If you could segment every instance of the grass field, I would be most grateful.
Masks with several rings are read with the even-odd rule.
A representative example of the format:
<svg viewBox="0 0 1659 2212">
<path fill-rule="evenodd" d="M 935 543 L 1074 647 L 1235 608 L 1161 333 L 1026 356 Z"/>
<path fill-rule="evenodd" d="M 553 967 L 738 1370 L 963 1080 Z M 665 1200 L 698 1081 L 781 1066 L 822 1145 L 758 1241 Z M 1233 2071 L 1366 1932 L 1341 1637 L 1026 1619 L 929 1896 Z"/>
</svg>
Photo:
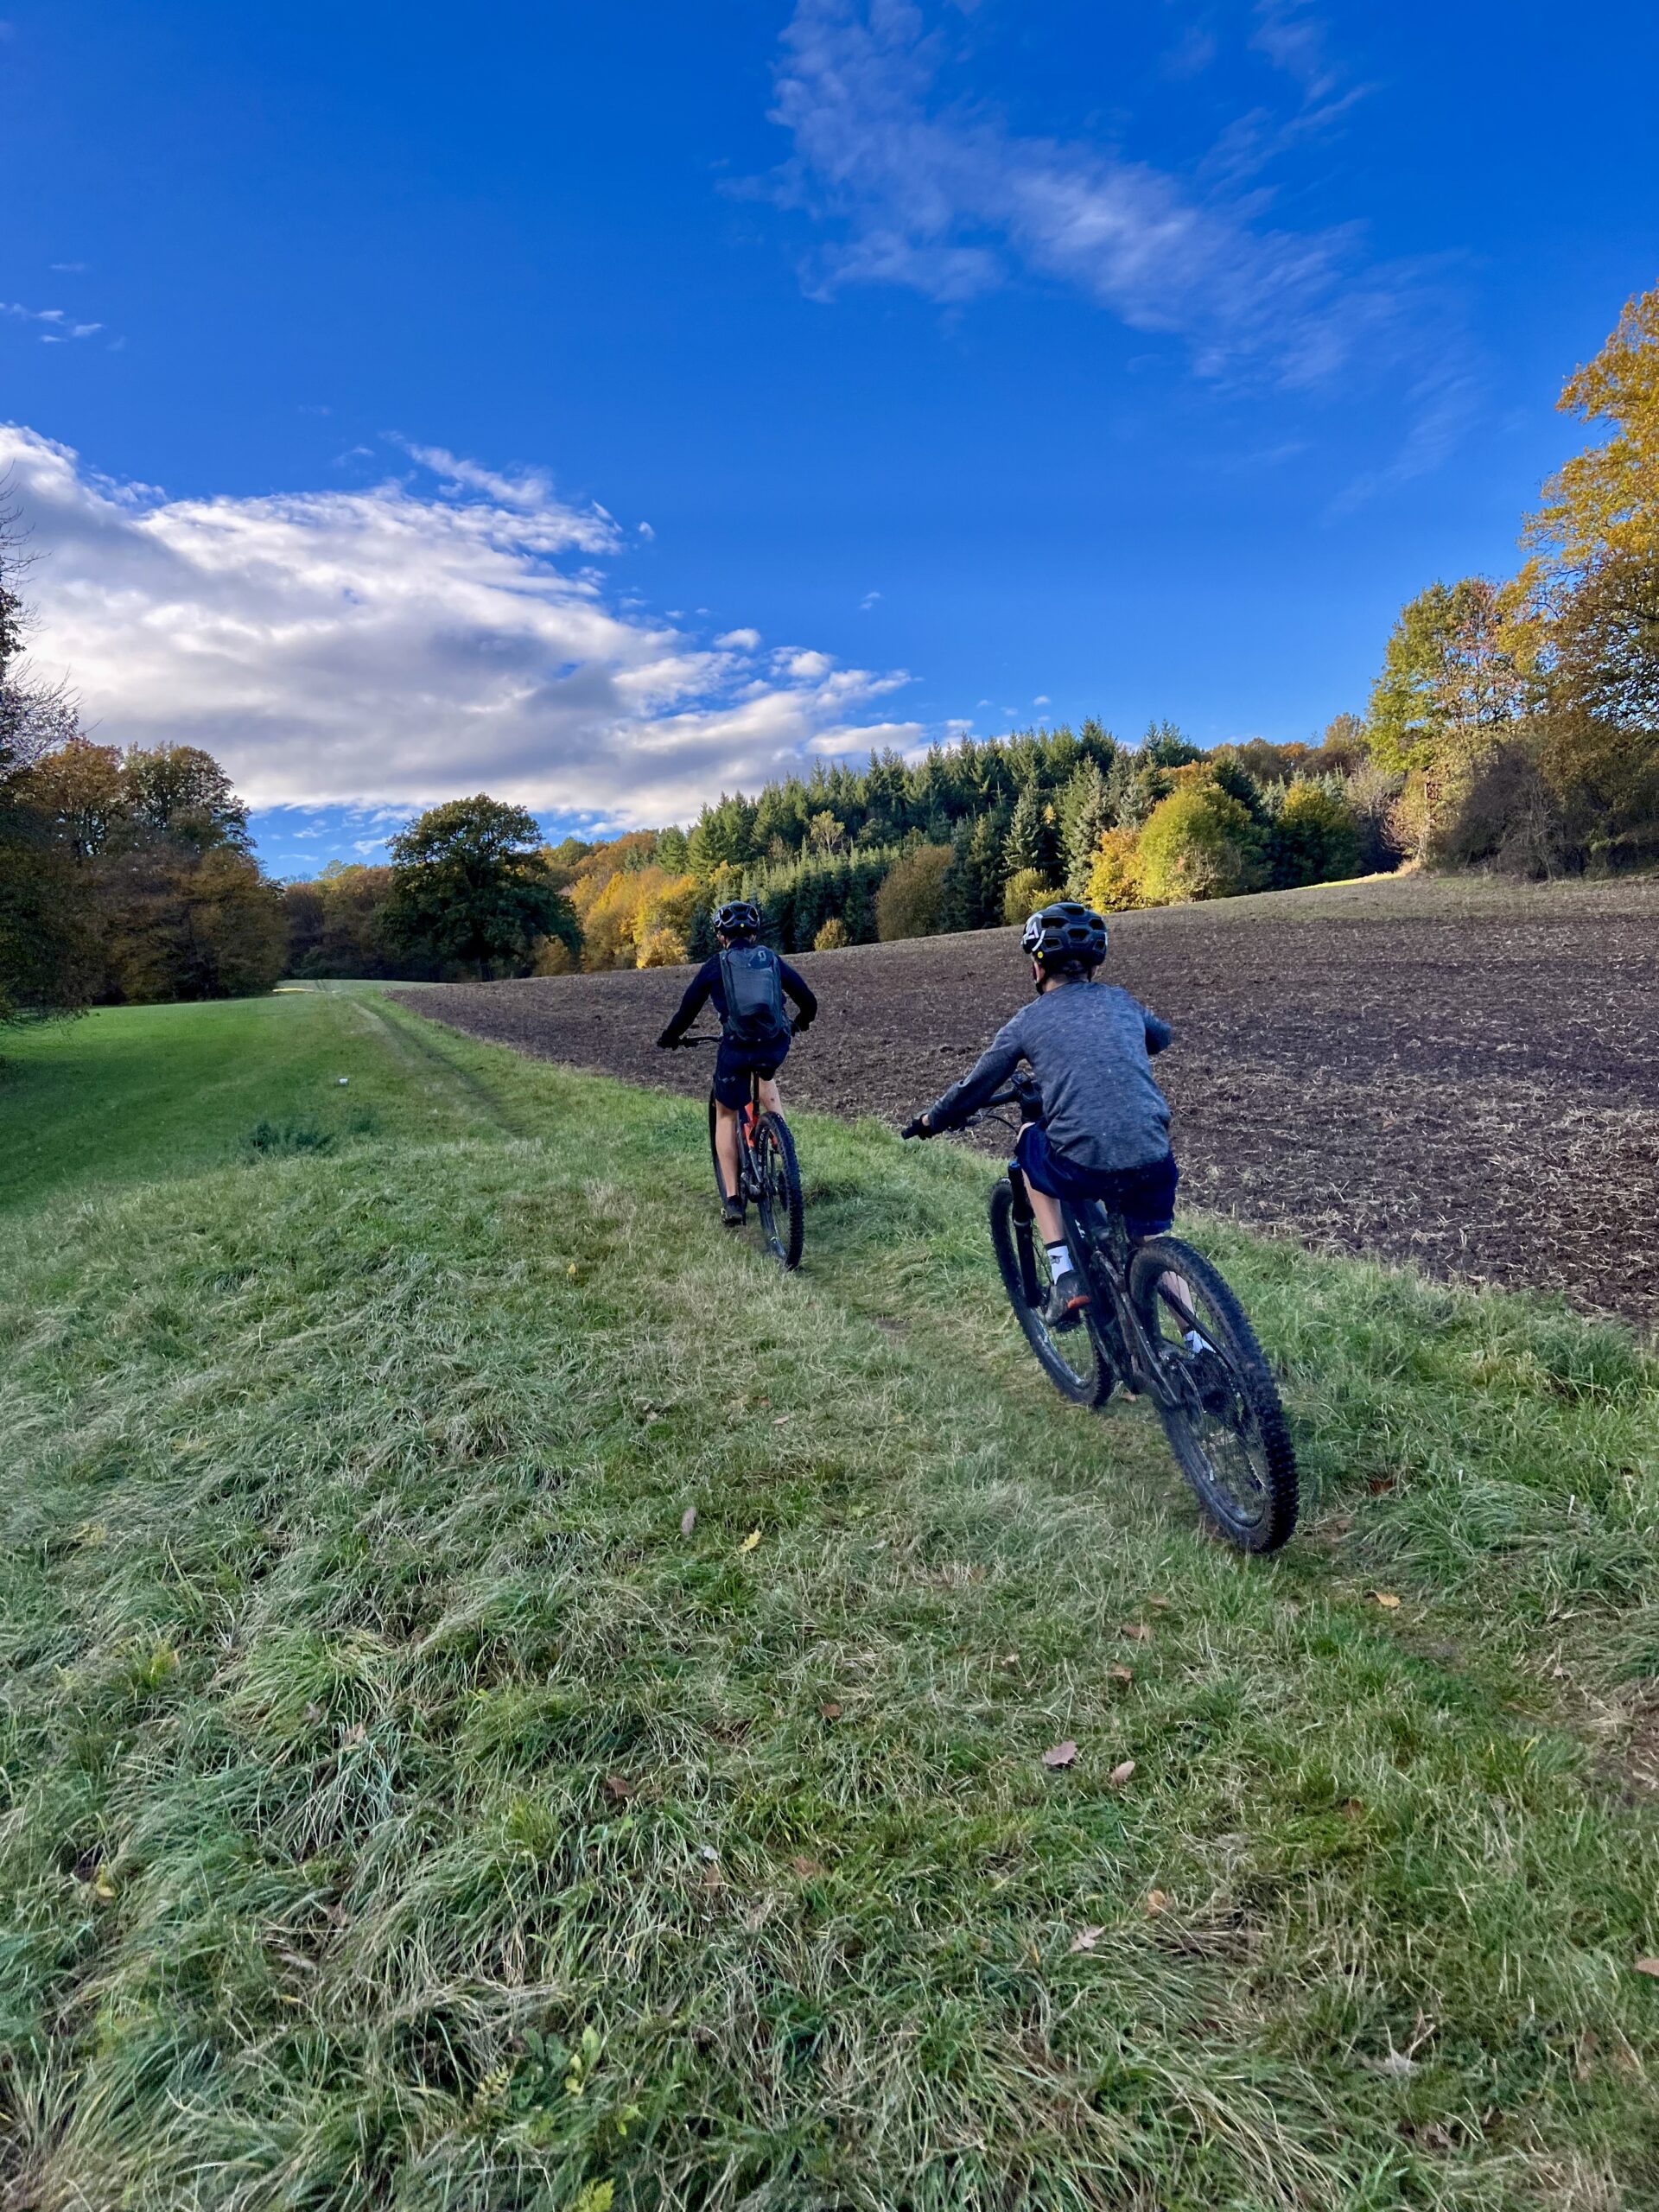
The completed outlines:
<svg viewBox="0 0 1659 2212">
<path fill-rule="evenodd" d="M 1205 1537 L 1144 1408 L 1081 1414 L 1048 1392 L 999 1306 L 982 1224 L 984 1160 L 826 1118 L 799 1124 L 810 1202 L 807 1272 L 787 1281 L 713 1224 L 699 1107 L 513 1057 L 349 989 L 238 1006 L 109 1014 L 3 1048 L 0 1427 L 8 1442 L 0 1549 L 0 2202 L 10 2208 L 910 2208 L 1293 2209 L 1559 2207 L 1619 2212 L 1659 2202 L 1659 1953 L 1654 1554 L 1659 1370 L 1630 1336 L 1531 1301 L 1458 1290 L 1200 1224 L 1282 1366 L 1311 1482 L 1307 1532 L 1276 1562 L 1244 1563 Z"/>
</svg>

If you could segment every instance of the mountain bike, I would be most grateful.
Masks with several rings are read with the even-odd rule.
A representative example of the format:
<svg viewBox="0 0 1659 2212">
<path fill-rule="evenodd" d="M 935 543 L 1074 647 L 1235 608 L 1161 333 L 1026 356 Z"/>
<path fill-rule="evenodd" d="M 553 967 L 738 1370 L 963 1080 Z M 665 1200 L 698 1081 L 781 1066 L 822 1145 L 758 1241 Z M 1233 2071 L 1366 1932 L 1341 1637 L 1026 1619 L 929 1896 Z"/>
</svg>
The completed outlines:
<svg viewBox="0 0 1659 2212">
<path fill-rule="evenodd" d="M 1288 1425 L 1274 1376 L 1240 1302 L 1216 1268 L 1192 1246 L 1169 1235 L 1133 1241 L 1122 1218 L 1098 1201 L 1061 1206 L 1069 1250 L 1090 1299 L 1069 1329 L 1051 1327 L 1045 1313 L 1051 1286 L 1046 1249 L 1038 1234 L 1023 1174 L 1013 1162 L 989 1200 L 991 1236 L 1002 1282 L 1019 1325 L 1043 1370 L 1063 1395 L 1076 1403 L 1103 1408 L 1117 1387 L 1152 1400 L 1179 1468 L 1221 1533 L 1240 1549 L 1267 1554 L 1284 1545 L 1295 1526 L 1299 1500 L 1298 1471 Z M 1021 1074 L 986 1103 L 972 1122 L 1017 1107 L 1023 1120 L 1041 1119 L 1040 1095 L 1033 1080 Z"/>
<path fill-rule="evenodd" d="M 800 1263 L 804 1243 L 804 1207 L 798 1165 L 792 1136 L 782 1116 L 766 1109 L 760 1096 L 760 1076 L 751 1071 L 749 1099 L 737 1117 L 738 1195 L 756 1207 L 766 1247 L 783 1269 L 792 1272 Z M 716 1142 L 716 1103 L 711 1088 L 708 1105 L 709 1144 L 717 1196 L 726 1196 Z M 700 1035 L 681 1039 L 682 1045 L 719 1046 L 720 1038 Z"/>
</svg>

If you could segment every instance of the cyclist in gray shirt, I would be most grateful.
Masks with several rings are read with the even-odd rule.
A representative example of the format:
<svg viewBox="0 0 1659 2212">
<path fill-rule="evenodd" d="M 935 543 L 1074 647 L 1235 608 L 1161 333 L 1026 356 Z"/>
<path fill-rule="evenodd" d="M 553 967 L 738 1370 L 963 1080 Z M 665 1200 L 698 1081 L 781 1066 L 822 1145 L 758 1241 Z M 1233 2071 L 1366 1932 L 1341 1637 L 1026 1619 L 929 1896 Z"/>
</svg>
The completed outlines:
<svg viewBox="0 0 1659 2212">
<path fill-rule="evenodd" d="M 1101 916 L 1077 901 L 1055 901 L 1029 918 L 1021 937 L 1038 995 L 1002 1027 L 973 1070 L 909 1126 L 905 1134 L 928 1136 L 961 1123 L 1006 1083 L 1021 1060 L 1027 1062 L 1041 1091 L 1042 1120 L 1026 1123 L 1015 1154 L 1047 1251 L 1052 1287 L 1046 1314 L 1051 1327 L 1075 1326 L 1089 1294 L 1072 1267 L 1060 1206 L 1097 1199 L 1123 1215 L 1132 1238 L 1160 1234 L 1171 1226 L 1179 1172 L 1169 1143 L 1170 1112 L 1148 1063 L 1172 1041 L 1170 1027 L 1125 990 L 1093 980 L 1108 946 L 1107 925 Z"/>
</svg>

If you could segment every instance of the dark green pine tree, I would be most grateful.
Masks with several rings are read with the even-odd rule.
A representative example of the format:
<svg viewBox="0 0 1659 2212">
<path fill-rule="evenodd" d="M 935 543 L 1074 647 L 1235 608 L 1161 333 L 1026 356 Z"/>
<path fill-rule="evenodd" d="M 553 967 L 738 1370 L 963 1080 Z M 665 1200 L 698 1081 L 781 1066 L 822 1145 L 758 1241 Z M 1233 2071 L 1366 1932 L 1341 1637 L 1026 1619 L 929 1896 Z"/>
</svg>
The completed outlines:
<svg viewBox="0 0 1659 2212">
<path fill-rule="evenodd" d="M 1007 874 L 1004 854 L 1006 831 L 1002 819 L 994 811 L 959 824 L 953 842 L 953 858 L 942 887 L 941 928 L 951 931 L 995 926 L 1002 921 L 1002 894 Z"/>
<path fill-rule="evenodd" d="M 1011 875 L 1023 869 L 1034 869 L 1052 882 L 1058 874 L 1060 854 L 1060 836 L 1055 807 L 1036 784 L 1029 782 L 1021 786 L 1009 820 L 1003 852 L 1006 874 Z"/>
<path fill-rule="evenodd" d="M 1087 758 L 1070 779 L 1062 793 L 1059 808 L 1065 868 L 1065 886 L 1069 896 L 1085 898 L 1097 844 L 1103 831 L 1114 824 L 1116 815 L 1106 778 L 1093 758 Z"/>
</svg>

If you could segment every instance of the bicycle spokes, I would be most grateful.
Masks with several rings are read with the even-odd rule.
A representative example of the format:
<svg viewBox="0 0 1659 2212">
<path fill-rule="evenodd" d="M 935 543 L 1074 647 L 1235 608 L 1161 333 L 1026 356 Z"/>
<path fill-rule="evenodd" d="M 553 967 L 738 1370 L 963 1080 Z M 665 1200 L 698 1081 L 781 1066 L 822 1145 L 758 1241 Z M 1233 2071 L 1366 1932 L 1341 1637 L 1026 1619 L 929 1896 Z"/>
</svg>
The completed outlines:
<svg viewBox="0 0 1659 2212">
<path fill-rule="evenodd" d="M 1170 1400 L 1168 1409 L 1185 1429 L 1191 1459 L 1189 1468 L 1205 1492 L 1215 1493 L 1238 1522 L 1254 1523 L 1269 1506 L 1272 1473 L 1268 1452 L 1249 1382 L 1232 1344 L 1230 1318 L 1217 1308 L 1189 1276 L 1170 1269 L 1158 1275 L 1153 1307 L 1157 1326 L 1153 1345 L 1160 1382 Z"/>
</svg>

